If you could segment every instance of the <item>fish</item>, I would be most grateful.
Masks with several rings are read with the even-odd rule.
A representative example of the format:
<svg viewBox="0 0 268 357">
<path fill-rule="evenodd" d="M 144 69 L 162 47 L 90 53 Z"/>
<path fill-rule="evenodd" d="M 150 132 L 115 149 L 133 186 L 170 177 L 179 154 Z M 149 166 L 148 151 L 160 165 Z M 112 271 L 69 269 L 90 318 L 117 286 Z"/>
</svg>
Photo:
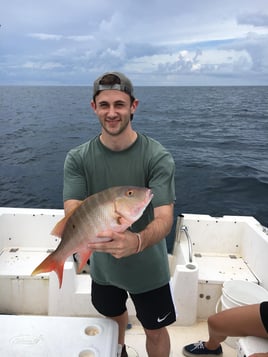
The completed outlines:
<svg viewBox="0 0 268 357">
<path fill-rule="evenodd" d="M 57 248 L 40 263 L 33 271 L 31 275 L 34 276 L 41 273 L 55 271 L 58 277 L 59 283 L 59 288 L 61 288 L 63 278 L 64 264 L 67 258 L 73 254 L 79 257 L 78 273 L 82 270 L 84 266 L 87 262 L 92 252 L 88 247 L 89 243 L 109 241 L 111 238 L 97 237 L 98 233 L 103 231 L 110 230 L 117 232 L 123 232 L 141 217 L 144 211 L 151 201 L 153 197 L 152 190 L 146 187 L 128 186 L 116 186 L 101 191 L 88 197 L 78 206 L 57 223 L 51 232 L 51 235 L 62 238 Z"/>
</svg>

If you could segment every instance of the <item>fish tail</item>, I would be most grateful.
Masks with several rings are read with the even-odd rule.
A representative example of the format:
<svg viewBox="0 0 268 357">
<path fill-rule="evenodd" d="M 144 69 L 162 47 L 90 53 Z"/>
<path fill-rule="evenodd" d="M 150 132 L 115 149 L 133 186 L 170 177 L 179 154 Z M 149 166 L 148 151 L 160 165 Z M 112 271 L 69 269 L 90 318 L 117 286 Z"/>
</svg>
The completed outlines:
<svg viewBox="0 0 268 357">
<path fill-rule="evenodd" d="M 55 271 L 58 277 L 59 283 L 59 287 L 60 289 L 62 285 L 63 273 L 64 265 L 64 261 L 60 261 L 56 260 L 53 254 L 54 253 L 52 253 L 39 264 L 33 271 L 31 275 L 33 276 L 38 274 L 43 273 L 54 271 Z"/>
</svg>

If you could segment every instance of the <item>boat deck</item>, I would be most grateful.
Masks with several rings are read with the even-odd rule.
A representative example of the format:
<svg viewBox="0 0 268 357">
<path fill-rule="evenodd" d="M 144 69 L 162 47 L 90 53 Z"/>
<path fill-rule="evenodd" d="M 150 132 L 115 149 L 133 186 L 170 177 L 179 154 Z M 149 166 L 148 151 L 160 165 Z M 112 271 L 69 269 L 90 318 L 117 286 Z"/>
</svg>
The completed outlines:
<svg viewBox="0 0 268 357">
<path fill-rule="evenodd" d="M 33 270 L 39 263 L 45 259 L 50 251 L 46 249 L 29 247 L 9 247 L 7 248 L 3 248 L 0 252 L 0 277 L 30 277 Z M 48 274 L 43 274 L 44 275 L 48 280 Z"/>
<path fill-rule="evenodd" d="M 27 324 L 28 319 L 20 315 L 34 316 L 49 320 L 54 317 L 73 317 L 79 319 L 94 317 L 96 312 L 90 303 L 90 274 L 78 274 L 71 256 L 66 262 L 62 289 L 59 290 L 57 277 L 55 273 L 31 276 L 33 269 L 57 246 L 60 240 L 48 234 L 63 215 L 63 210 L 9 209 L 1 208 L 0 287 L 1 293 L 0 306 L 1 331 L 0 338 L 0 356 L 20 356 L 9 348 L 3 349 L 5 343 L 11 343 L 13 348 L 17 344 L 17 350 L 39 348 L 39 353 L 25 353 L 24 356 L 65 356 L 65 342 L 69 345 L 78 331 L 72 327 L 67 331 L 66 325 L 61 329 L 57 323 L 52 329 L 47 328 L 46 332 L 37 334 L 40 325 Z M 176 250 L 170 259 L 174 292 L 179 293 L 175 297 L 180 320 L 168 327 L 171 341 L 171 357 L 182 357 L 182 349 L 184 345 L 207 339 L 208 335 L 206 319 L 221 306 L 222 283 L 229 280 L 242 280 L 259 284 L 267 290 L 268 285 L 267 274 L 267 233 L 253 217 L 229 217 L 215 218 L 208 216 L 186 214 L 180 220 L 176 242 Z M 126 343 L 129 357 L 146 357 L 145 334 L 140 324 L 135 319 L 135 312 L 130 300 L 128 307 L 132 327 L 126 331 Z M 222 344 L 225 357 L 248 357 L 253 352 L 263 352 L 250 341 L 250 349 L 243 338 L 245 347 L 242 353 L 229 345 L 228 340 Z M 84 328 L 75 340 L 77 347 L 74 357 L 93 357 L 92 354 L 80 353 L 81 348 L 90 348 L 89 338 Z M 181 224 L 188 226 L 193 248 L 193 264 L 188 264 L 189 248 L 184 236 L 179 236 Z M 4 318 L 13 320 L 14 317 L 21 318 L 23 326 L 14 334 L 14 323 L 8 331 Z M 109 346 L 109 340 L 100 336 L 100 346 Z M 50 352 L 45 354 L 40 351 L 41 346 L 48 347 Z M 189 320 L 189 314 L 194 311 L 194 321 L 192 326 Z M 195 307 L 188 298 L 192 296 L 198 300 Z M 186 281 L 188 289 L 181 289 L 181 284 Z M 61 353 L 52 353 L 54 345 Z M 267 351 L 267 340 L 262 348 Z M 182 318 L 184 312 L 188 325 Z M 98 353 L 94 357 L 105 357 Z M 251 353 L 244 353 L 246 347 Z M 64 343 L 59 343 L 61 335 Z M 113 342 L 118 339 L 114 335 Z M 83 341 L 78 341 L 81 336 Z M 8 339 L 6 334 L 9 330 Z"/>
<path fill-rule="evenodd" d="M 202 321 L 191 326 L 172 326 L 168 327 L 171 343 L 171 352 L 170 357 L 183 357 L 182 350 L 183 346 L 190 343 L 197 342 L 200 340 L 206 340 L 208 336 L 207 329 L 207 325 L 206 321 Z M 145 346 L 145 336 L 143 330 L 141 326 L 134 324 L 131 329 L 127 330 L 126 335 L 126 341 L 127 349 L 129 357 L 147 357 Z M 223 349 L 224 357 L 237 357 L 237 350 L 231 347 L 226 343 L 222 344 Z"/>
<path fill-rule="evenodd" d="M 210 281 L 211 283 L 215 282 L 217 283 L 226 281 L 231 280 L 243 280 L 258 283 L 258 279 L 256 277 L 249 268 L 244 259 L 239 256 L 235 254 L 224 255 L 208 254 L 204 254 L 200 255 L 196 254 L 195 255 L 196 262 L 199 268 L 199 281 L 201 282 Z"/>
</svg>

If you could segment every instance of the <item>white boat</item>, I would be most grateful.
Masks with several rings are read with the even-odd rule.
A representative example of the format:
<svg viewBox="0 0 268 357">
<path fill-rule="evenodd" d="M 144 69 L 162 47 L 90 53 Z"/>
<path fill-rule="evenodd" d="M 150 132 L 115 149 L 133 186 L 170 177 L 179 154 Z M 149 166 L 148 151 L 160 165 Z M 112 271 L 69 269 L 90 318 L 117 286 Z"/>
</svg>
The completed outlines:
<svg viewBox="0 0 268 357">
<path fill-rule="evenodd" d="M 64 266 L 63 283 L 60 290 L 56 274 L 52 272 L 32 277 L 31 272 L 59 244 L 59 239 L 50 235 L 52 228 L 63 215 L 63 210 L 16 208 L 2 207 L 0 211 L 0 305 L 1 330 L 0 339 L 0 354 L 4 356 L 14 356 L 14 348 L 32 352 L 29 348 L 47 348 L 47 340 L 40 338 L 50 331 L 50 325 L 60 329 L 61 324 L 65 327 L 63 339 L 69 341 L 68 333 L 72 334 L 73 329 L 65 326 L 87 325 L 84 329 L 90 337 L 93 348 L 88 350 L 80 346 L 81 351 L 69 355 L 78 357 L 97 356 L 105 357 L 104 344 L 97 341 L 98 337 L 110 344 L 108 357 L 114 357 L 116 326 L 104 325 L 108 322 L 99 315 L 91 304 L 90 290 L 91 280 L 89 273 L 78 274 L 73 257 L 69 257 Z M 268 297 L 268 229 L 260 224 L 255 218 L 247 216 L 234 216 L 212 217 L 208 215 L 182 214 L 177 219 L 174 248 L 170 257 L 171 282 L 178 315 L 176 323 L 169 327 L 172 348 L 171 357 L 181 356 L 182 345 L 207 338 L 206 318 L 217 310 L 249 303 L 253 300 L 260 301 Z M 130 329 L 126 333 L 129 357 L 146 356 L 143 331 L 135 316 L 135 311 L 130 299 L 128 303 Z M 254 351 L 268 350 L 268 340 L 239 338 L 224 345 L 224 356 L 246 356 Z M 236 281 L 235 288 L 239 299 L 224 298 L 223 290 L 224 284 Z M 101 335 L 105 330 L 109 331 L 110 339 Z M 38 354 L 35 349 L 35 356 L 46 356 L 45 352 Z M 55 350 L 55 356 L 61 356 L 61 351 Z M 256 292 L 250 288 L 260 287 Z M 50 356 L 54 356 L 50 349 Z M 84 342 L 85 337 L 80 336 Z"/>
</svg>

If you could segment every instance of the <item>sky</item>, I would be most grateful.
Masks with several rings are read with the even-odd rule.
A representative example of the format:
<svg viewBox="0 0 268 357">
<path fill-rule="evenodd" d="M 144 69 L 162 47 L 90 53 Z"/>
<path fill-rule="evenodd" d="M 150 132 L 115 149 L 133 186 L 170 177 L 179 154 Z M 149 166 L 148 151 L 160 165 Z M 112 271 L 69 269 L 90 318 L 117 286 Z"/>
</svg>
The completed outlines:
<svg viewBox="0 0 268 357">
<path fill-rule="evenodd" d="M 120 71 L 128 75 L 134 85 L 143 86 L 237 85 L 268 85 L 268 0 L 263 0 L 0 0 L 0 85 L 92 85 L 95 78 L 106 71 Z"/>
</svg>

